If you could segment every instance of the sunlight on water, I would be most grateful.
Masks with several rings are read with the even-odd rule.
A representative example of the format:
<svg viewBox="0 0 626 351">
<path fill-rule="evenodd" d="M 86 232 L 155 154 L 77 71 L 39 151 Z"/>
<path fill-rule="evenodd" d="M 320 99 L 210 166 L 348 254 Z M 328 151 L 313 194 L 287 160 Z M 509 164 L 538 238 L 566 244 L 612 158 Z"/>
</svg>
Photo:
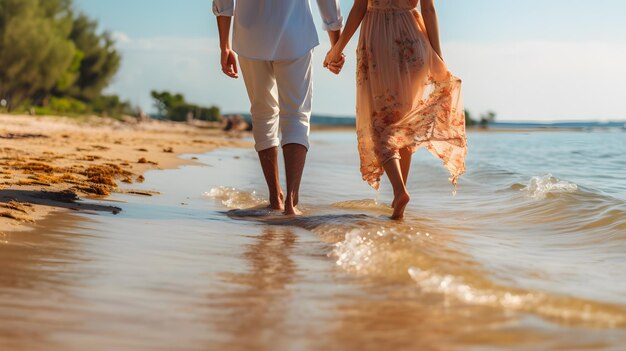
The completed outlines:
<svg viewBox="0 0 626 351">
<path fill-rule="evenodd" d="M 37 351 L 85 349 L 94 350 L 342 350 L 621 350 L 626 343 L 626 176 L 622 169 L 626 162 L 623 154 L 601 150 L 626 150 L 626 139 L 622 133 L 471 133 L 467 175 L 460 179 L 457 196 L 452 197 L 447 175 L 439 161 L 423 151 L 415 155 L 407 186 L 412 198 L 404 221 L 390 221 L 391 187 L 385 180 L 377 193 L 361 180 L 353 133 L 314 133 L 300 194 L 302 216 L 288 216 L 267 208 L 267 190 L 254 150 L 219 150 L 195 157 L 212 167 L 197 166 L 147 173 L 145 183 L 132 185 L 144 190 L 158 189 L 161 195 L 152 197 L 114 196 L 122 211 L 116 215 L 79 215 L 51 224 L 36 232 L 0 234 L 0 336 L 9 335 L 9 344 L 0 344 L 0 349 Z"/>
<path fill-rule="evenodd" d="M 578 293 L 555 284 L 551 275 L 522 274 L 526 256 L 541 257 L 544 267 L 556 270 L 571 269 L 572 277 L 593 274 L 592 265 L 576 267 L 577 261 L 563 250 L 554 255 L 540 247 L 581 245 L 573 242 L 577 236 L 557 237 L 551 233 L 567 232 L 582 235 L 604 229 L 603 237 L 615 231 L 615 226 L 626 225 L 625 218 L 617 218 L 624 213 L 624 201 L 605 199 L 587 189 L 583 190 L 575 183 L 549 174 L 527 177 L 527 182 L 514 182 L 525 175 L 514 172 L 484 167 L 477 169 L 480 178 L 474 178 L 470 170 L 457 198 L 444 197 L 446 184 L 442 181 L 424 188 L 420 183 L 430 184 L 435 178 L 422 172 L 431 167 L 431 160 L 418 155 L 415 168 L 421 170 L 409 179 L 408 189 L 417 189 L 406 220 L 402 222 L 389 222 L 385 218 L 390 212 L 388 201 L 379 201 L 377 193 L 370 193 L 376 199 L 346 200 L 341 197 L 359 197 L 348 190 L 338 193 L 315 193 L 315 204 L 305 218 L 280 220 L 281 224 L 306 228 L 334 246 L 329 254 L 340 268 L 358 275 L 396 281 L 412 281 L 422 293 L 436 294 L 467 304 L 531 313 L 553 321 L 613 328 L 626 327 L 626 311 L 622 305 L 592 300 L 582 287 Z M 236 189 L 214 190 L 212 195 L 226 204 L 257 206 L 258 202 L 250 200 L 242 202 L 237 199 L 253 199 L 256 194 L 243 192 Z M 366 217 L 344 218 L 338 212 L 313 219 L 316 214 L 328 213 L 329 209 L 322 204 L 329 201 L 333 209 L 347 213 L 367 213 Z M 489 188 L 499 188 L 500 184 L 517 191 L 529 199 L 546 201 L 522 201 L 512 192 L 482 193 Z M 514 250 L 509 250 L 509 260 L 506 264 L 488 269 L 484 264 L 488 262 L 506 262 L 506 256 L 500 256 L 510 245 L 517 245 Z M 602 256 L 601 252 L 588 247 L 588 257 Z M 528 231 L 545 234 L 533 242 Z M 523 288 L 514 281 L 524 281 L 534 288 Z M 351 190 L 353 184 L 341 183 L 336 186 Z M 611 302 L 626 302 L 613 293 Z M 524 234 L 528 243 L 522 243 L 516 233 Z M 578 212 L 580 207 L 586 210 L 573 218 L 568 214 Z M 472 235 L 473 242 L 464 241 L 463 235 Z M 472 251 L 481 253 L 481 257 L 472 256 Z M 317 191 L 325 191 L 313 181 Z M 597 279 L 593 284 L 608 284 Z M 605 292 L 620 291 L 620 286 Z M 487 238 L 500 236 L 495 240 Z"/>
<path fill-rule="evenodd" d="M 370 210 L 379 211 L 383 213 L 391 213 L 392 209 L 388 204 L 384 204 L 372 199 L 364 199 L 360 200 L 352 200 L 333 203 L 332 206 L 337 208 L 359 210 L 359 209 L 366 210 Z"/>
<path fill-rule="evenodd" d="M 441 275 L 419 269 L 411 266 L 407 272 L 423 291 L 443 294 L 447 297 L 452 297 L 469 304 L 485 305 L 500 308 L 525 311 L 570 323 L 582 323 L 601 327 L 620 328 L 626 327 L 626 309 L 616 306 L 561 296 L 551 295 L 539 292 L 532 292 L 509 288 L 492 284 L 486 281 L 479 282 L 482 288 L 478 288 L 458 277 L 450 275 Z"/>
</svg>

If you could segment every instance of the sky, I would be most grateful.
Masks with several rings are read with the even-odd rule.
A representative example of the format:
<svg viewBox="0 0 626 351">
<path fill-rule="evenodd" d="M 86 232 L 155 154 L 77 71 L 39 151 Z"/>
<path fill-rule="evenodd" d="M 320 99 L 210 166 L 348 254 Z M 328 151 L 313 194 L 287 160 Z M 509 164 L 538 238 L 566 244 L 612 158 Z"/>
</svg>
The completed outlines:
<svg viewBox="0 0 626 351">
<path fill-rule="evenodd" d="M 621 103 L 626 96 L 626 0 L 436 0 L 444 58 L 452 72 L 463 79 L 463 91 L 466 108 L 475 116 L 493 109 L 501 121 L 624 120 L 626 115 Z M 216 25 L 209 0 L 75 0 L 78 8 L 100 22 L 101 29 L 113 32 L 124 61 L 121 68 L 107 92 L 117 94 L 148 111 L 153 111 L 150 90 L 166 90 L 183 93 L 188 101 L 203 105 L 217 105 L 226 113 L 247 112 L 249 104 L 242 79 L 233 80 L 221 74 Z M 323 57 L 330 47 L 326 33 L 321 30 L 319 15 L 315 0 L 311 0 L 321 44 L 315 50 L 314 96 L 313 113 L 340 116 L 355 116 L 355 54 L 356 34 L 345 52 L 348 60 L 340 76 L 336 76 L 322 68 Z M 353 0 L 341 0 L 343 16 L 347 18 Z"/>
</svg>

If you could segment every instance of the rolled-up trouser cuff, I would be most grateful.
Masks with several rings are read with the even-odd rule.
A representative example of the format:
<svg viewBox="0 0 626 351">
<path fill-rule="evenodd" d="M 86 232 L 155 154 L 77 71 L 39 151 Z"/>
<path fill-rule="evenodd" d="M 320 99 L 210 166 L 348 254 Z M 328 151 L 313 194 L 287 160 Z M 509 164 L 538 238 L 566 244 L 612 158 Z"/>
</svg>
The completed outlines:
<svg viewBox="0 0 626 351">
<path fill-rule="evenodd" d="M 300 113 L 302 114 L 287 116 L 283 115 L 280 117 L 281 131 L 281 144 L 283 147 L 288 144 L 299 144 L 304 146 L 309 150 L 309 139 L 310 125 L 308 113 Z"/>
<path fill-rule="evenodd" d="M 300 139 L 301 140 L 295 140 L 295 138 L 292 140 L 283 138 L 281 145 L 283 147 L 289 144 L 298 144 L 304 146 L 307 150 L 308 151 L 310 146 L 309 145 L 308 140 L 304 140 Z"/>
<path fill-rule="evenodd" d="M 278 138 L 274 139 L 267 139 L 257 143 L 255 143 L 255 150 L 258 152 L 269 149 L 274 147 L 278 147 L 280 144 L 280 142 Z"/>
</svg>

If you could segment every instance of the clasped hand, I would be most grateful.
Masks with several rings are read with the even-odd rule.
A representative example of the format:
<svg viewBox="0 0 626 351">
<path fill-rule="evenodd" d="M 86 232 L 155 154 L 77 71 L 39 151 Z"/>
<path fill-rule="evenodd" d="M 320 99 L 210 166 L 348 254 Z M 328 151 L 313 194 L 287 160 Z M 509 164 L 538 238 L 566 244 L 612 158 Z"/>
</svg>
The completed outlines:
<svg viewBox="0 0 626 351">
<path fill-rule="evenodd" d="M 324 67 L 328 69 L 335 74 L 339 74 L 342 69 L 346 59 L 344 54 L 341 51 L 337 50 L 337 46 L 334 46 L 327 54 L 323 64 Z"/>
</svg>

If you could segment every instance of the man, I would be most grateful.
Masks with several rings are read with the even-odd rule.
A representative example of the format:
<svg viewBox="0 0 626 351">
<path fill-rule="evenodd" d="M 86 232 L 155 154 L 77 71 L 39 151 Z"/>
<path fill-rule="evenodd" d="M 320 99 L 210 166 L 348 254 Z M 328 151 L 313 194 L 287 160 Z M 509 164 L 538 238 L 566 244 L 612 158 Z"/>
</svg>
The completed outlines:
<svg viewBox="0 0 626 351">
<path fill-rule="evenodd" d="M 230 77 L 238 78 L 237 62 L 234 52 L 238 53 L 240 66 L 250 101 L 255 146 L 269 190 L 271 208 L 292 215 L 301 213 L 297 208 L 300 183 L 309 146 L 308 137 L 310 129 L 312 78 L 312 51 L 319 43 L 308 0 L 236 0 L 213 0 L 213 11 L 217 17 L 220 40 L 222 72 Z M 343 20 L 340 11 L 339 0 L 317 0 L 324 24 L 332 45 L 338 40 Z M 282 145 L 285 163 L 287 191 L 285 198 L 280 186 L 278 172 L 278 145 Z M 338 73 L 346 59 L 344 59 L 333 66 L 334 73 Z M 232 50 L 230 44 L 231 17 L 234 17 Z M 282 140 L 277 137 L 280 129 Z"/>
</svg>

